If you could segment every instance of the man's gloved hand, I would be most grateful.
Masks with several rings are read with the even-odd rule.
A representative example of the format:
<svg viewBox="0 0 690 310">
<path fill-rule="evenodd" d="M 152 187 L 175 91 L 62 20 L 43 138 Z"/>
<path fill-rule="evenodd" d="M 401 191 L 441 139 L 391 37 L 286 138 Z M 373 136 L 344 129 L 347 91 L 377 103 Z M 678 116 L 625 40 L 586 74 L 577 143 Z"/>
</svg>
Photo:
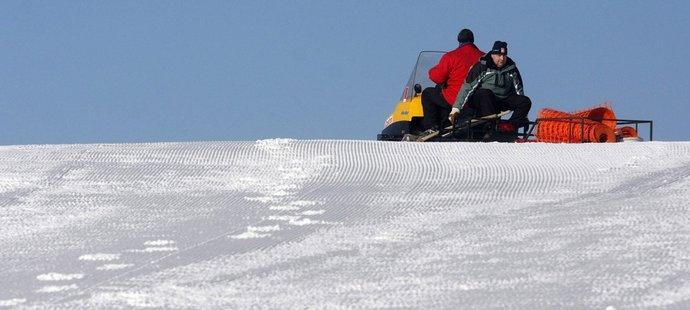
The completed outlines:
<svg viewBox="0 0 690 310">
<path fill-rule="evenodd" d="M 460 113 L 460 109 L 453 107 L 448 117 L 451 124 L 454 125 L 456 122 Z"/>
</svg>

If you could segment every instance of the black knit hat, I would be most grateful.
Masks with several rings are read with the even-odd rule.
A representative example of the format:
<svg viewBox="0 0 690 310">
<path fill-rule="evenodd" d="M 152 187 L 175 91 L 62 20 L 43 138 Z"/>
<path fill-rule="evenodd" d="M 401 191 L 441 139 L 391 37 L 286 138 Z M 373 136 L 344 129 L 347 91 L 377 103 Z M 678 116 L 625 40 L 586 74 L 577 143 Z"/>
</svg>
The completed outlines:
<svg viewBox="0 0 690 310">
<path fill-rule="evenodd" d="M 500 54 L 507 55 L 507 42 L 499 41 L 495 41 L 495 42 L 492 48 L 489 52 L 488 54 Z"/>
<path fill-rule="evenodd" d="M 473 43 L 474 41 L 474 36 L 472 31 L 468 29 L 462 29 L 459 33 L 457 38 L 459 43 Z"/>
</svg>

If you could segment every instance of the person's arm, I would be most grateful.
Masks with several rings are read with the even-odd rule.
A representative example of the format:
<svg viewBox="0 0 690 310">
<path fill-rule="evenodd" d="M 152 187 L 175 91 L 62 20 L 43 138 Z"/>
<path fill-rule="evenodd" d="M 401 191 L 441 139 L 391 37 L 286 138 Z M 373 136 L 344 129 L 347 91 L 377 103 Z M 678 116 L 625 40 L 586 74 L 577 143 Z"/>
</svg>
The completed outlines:
<svg viewBox="0 0 690 310">
<path fill-rule="evenodd" d="M 444 54 L 437 65 L 433 67 L 429 70 L 429 77 L 434 83 L 439 84 L 444 84 L 448 79 L 450 75 L 450 68 L 448 59 L 447 54 Z"/>
<path fill-rule="evenodd" d="M 519 95 L 524 95 L 524 89 L 523 82 L 520 73 L 516 65 L 515 70 L 515 75 L 513 78 L 514 85 L 516 93 Z"/>
<path fill-rule="evenodd" d="M 481 81 L 481 76 L 484 71 L 485 67 L 478 62 L 471 67 L 463 84 L 459 92 L 453 105 L 453 109 L 461 110 L 466 103 L 469 97 Z"/>
<path fill-rule="evenodd" d="M 485 72 L 486 67 L 482 65 L 478 62 L 470 68 L 470 70 L 457 96 L 449 115 L 449 120 L 453 125 L 457 118 L 467 101 L 469 97 L 473 92 L 480 84 Z"/>
</svg>

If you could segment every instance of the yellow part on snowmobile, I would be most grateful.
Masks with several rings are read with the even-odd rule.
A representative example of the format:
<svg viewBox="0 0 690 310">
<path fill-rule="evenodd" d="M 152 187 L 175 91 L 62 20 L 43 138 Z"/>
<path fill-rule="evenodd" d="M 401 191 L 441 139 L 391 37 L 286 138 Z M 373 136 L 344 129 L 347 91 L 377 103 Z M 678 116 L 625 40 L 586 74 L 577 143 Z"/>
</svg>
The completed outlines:
<svg viewBox="0 0 690 310">
<path fill-rule="evenodd" d="M 413 117 L 423 117 L 423 110 L 421 102 L 421 95 L 416 95 L 408 101 L 399 101 L 393 113 L 387 118 L 383 127 L 387 127 L 392 124 L 397 122 L 404 121 L 411 122 Z"/>
</svg>

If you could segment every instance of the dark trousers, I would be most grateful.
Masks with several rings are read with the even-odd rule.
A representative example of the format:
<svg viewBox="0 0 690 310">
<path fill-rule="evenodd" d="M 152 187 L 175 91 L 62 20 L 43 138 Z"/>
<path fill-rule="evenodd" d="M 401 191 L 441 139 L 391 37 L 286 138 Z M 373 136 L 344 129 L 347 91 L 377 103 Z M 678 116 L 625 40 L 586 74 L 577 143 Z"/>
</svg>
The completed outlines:
<svg viewBox="0 0 690 310">
<path fill-rule="evenodd" d="M 430 87 L 423 90 L 421 99 L 424 115 L 423 122 L 424 130 L 431 129 L 436 129 L 445 127 L 445 125 L 449 125 L 448 116 L 452 108 L 450 104 L 445 100 L 440 87 Z"/>
<path fill-rule="evenodd" d="M 514 111 L 513 112 L 509 120 L 520 122 L 525 121 L 531 107 L 531 101 L 529 97 L 522 95 L 513 94 L 504 99 L 500 99 L 494 95 L 492 91 L 485 89 L 476 89 L 469 100 L 470 107 L 471 107 L 477 111 L 477 116 L 483 116 L 495 114 L 501 111 L 510 110 Z"/>
</svg>

